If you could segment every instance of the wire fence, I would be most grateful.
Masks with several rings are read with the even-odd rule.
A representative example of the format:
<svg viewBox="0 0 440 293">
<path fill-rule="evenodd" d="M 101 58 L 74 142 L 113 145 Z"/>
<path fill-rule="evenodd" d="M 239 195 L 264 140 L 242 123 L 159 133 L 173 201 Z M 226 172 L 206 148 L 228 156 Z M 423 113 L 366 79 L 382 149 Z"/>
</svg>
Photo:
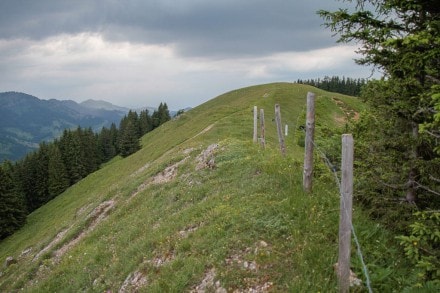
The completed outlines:
<svg viewBox="0 0 440 293">
<path fill-rule="evenodd" d="M 357 253 L 362 265 L 362 270 L 366 280 L 366 286 L 369 292 L 373 292 L 371 287 L 371 283 L 367 267 L 365 263 L 364 258 L 359 240 L 354 227 L 352 223 L 351 225 L 351 229 L 356 246 Z M 338 190 L 341 191 L 341 182 L 338 175 L 337 171 L 333 168 L 330 166 L 334 166 L 333 165 L 330 160 L 326 155 L 316 143 L 317 142 L 313 141 L 313 146 L 314 144 L 315 149 L 323 160 L 325 161 L 328 168 L 330 172 L 332 172 L 335 178 L 336 183 L 338 187 Z M 348 212 L 346 208 L 343 209 L 347 214 Z M 342 193 L 340 192 L 340 196 L 342 196 Z"/>
<path fill-rule="evenodd" d="M 363 254 L 359 239 L 354 226 L 351 222 L 351 230 L 356 247 L 356 251 L 362 267 L 362 271 L 365 278 L 365 285 L 367 288 L 369 293 L 373 292 L 371 285 L 371 282 L 369 274 L 368 269 L 364 260 L 364 254 Z M 324 151 L 320 148 L 315 139 L 313 139 L 312 142 L 314 148 L 319 155 L 319 156 L 325 163 L 328 169 L 333 175 L 337 186 L 340 193 L 340 197 L 342 197 L 341 182 L 340 178 L 339 178 L 337 169 L 330 159 L 327 156 Z M 302 130 L 306 135 L 306 129 L 299 127 L 299 120 L 304 113 L 306 108 L 306 104 L 304 106 L 298 115 L 296 120 L 296 124 L 291 128 L 296 130 L 293 133 L 293 140 L 296 141 L 296 136 L 297 130 Z M 341 209 L 348 213 L 348 209 L 344 207 Z"/>
</svg>

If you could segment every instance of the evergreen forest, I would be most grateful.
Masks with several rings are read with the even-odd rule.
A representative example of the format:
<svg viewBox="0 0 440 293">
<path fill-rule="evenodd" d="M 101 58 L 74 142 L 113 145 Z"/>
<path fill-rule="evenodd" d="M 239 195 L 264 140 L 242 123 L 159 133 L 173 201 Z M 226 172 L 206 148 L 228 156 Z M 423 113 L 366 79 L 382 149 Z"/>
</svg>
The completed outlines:
<svg viewBox="0 0 440 293">
<path fill-rule="evenodd" d="M 343 76 L 342 78 L 338 76 L 334 76 L 330 77 L 326 76 L 322 79 L 318 78 L 316 79 L 309 79 L 305 80 L 299 79 L 295 83 L 301 84 L 305 84 L 313 86 L 327 91 L 339 93 L 358 97 L 360 96 L 362 87 L 367 83 L 367 80 L 363 78 L 352 78 Z"/>
<path fill-rule="evenodd" d="M 22 159 L 16 162 L 4 161 L 0 166 L 0 239 L 5 238 L 25 224 L 26 216 L 63 192 L 69 187 L 99 169 L 102 164 L 107 162 L 116 156 L 126 157 L 134 153 L 141 148 L 139 138 L 171 119 L 170 113 L 166 103 L 160 103 L 159 107 L 151 115 L 147 109 L 138 112 L 130 110 L 121 120 L 118 127 L 113 123 L 110 128 L 103 127 L 99 133 L 94 133 L 91 128 L 66 129 L 60 137 L 52 142 L 42 142 L 37 150 L 28 154 Z"/>
</svg>

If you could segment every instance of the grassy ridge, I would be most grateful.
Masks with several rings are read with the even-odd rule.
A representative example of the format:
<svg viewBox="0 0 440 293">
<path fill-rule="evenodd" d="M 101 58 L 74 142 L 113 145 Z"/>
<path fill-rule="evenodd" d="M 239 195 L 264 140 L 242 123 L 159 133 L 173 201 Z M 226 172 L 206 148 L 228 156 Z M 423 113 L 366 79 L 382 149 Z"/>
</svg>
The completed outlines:
<svg viewBox="0 0 440 293">
<path fill-rule="evenodd" d="M 332 267 L 337 258 L 337 236 L 339 197 L 336 185 L 322 163 L 318 163 L 313 197 L 302 192 L 302 163 L 303 149 L 297 144 L 298 134 L 294 131 L 303 120 L 307 90 L 317 93 L 317 138 L 342 125 L 348 109 L 361 110 L 363 106 L 356 99 L 336 94 L 332 94 L 303 85 L 277 83 L 246 88 L 224 94 L 163 125 L 142 138 L 142 150 L 127 158 L 117 158 L 69 189 L 63 194 L 31 214 L 25 227 L 0 244 L 0 260 L 12 255 L 19 262 L 1 271 L 0 291 L 13 291 L 21 288 L 33 292 L 71 291 L 118 292 L 142 291 L 153 292 L 180 292 L 198 289 L 231 291 L 240 290 L 307 292 L 314 291 L 336 291 L 336 281 Z M 354 214 L 366 257 L 367 264 L 374 269 L 371 275 L 374 288 L 382 291 L 402 288 L 409 279 L 391 236 L 370 221 L 356 208 Z M 254 105 L 265 109 L 267 144 L 265 151 L 252 142 L 253 120 L 252 110 Z M 275 103 L 280 104 L 283 123 L 289 124 L 290 133 L 286 138 L 288 156 L 282 158 L 278 149 L 275 125 L 272 121 Z M 361 277 L 359 261 L 355 257 L 353 264 L 355 272 Z"/>
</svg>

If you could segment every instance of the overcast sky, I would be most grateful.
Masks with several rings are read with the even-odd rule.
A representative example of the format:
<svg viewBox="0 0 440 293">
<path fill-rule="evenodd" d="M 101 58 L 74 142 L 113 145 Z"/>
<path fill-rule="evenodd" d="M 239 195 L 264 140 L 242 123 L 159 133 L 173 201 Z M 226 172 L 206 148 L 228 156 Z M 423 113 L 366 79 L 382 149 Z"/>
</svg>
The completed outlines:
<svg viewBox="0 0 440 293">
<path fill-rule="evenodd" d="M 74 0 L 0 0 L 0 91 L 20 91 L 45 99 L 71 99 L 79 102 L 89 99 L 105 100 L 120 106 L 135 107 L 156 106 L 162 101 L 175 110 L 189 106 L 194 107 L 218 95 L 240 87 L 278 81 L 287 81 L 336 75 L 358 78 L 368 78 L 372 69 L 354 64 L 356 46 L 338 44 L 330 31 L 322 26 L 323 21 L 315 12 L 320 9 L 335 10 L 346 4 L 332 0 Z"/>
</svg>

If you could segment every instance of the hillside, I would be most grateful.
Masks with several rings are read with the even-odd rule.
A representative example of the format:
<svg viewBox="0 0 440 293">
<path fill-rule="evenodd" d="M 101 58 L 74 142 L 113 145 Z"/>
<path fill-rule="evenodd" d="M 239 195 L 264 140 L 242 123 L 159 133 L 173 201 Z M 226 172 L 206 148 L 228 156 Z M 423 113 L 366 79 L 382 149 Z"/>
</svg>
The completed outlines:
<svg viewBox="0 0 440 293">
<path fill-rule="evenodd" d="M 142 137 L 142 150 L 124 159 L 116 158 L 29 216 L 27 224 L 15 234 L 0 243 L 0 260 L 12 256 L 17 262 L 0 269 L 0 291 L 53 292 L 57 291 L 124 292 L 140 291 L 145 292 L 334 292 L 337 287 L 333 266 L 337 259 L 337 242 L 339 211 L 339 194 L 333 176 L 322 161 L 317 159 L 313 196 L 302 192 L 302 172 L 303 148 L 297 144 L 302 132 L 293 131 L 304 123 L 305 98 L 308 91 L 316 92 L 317 130 L 316 136 L 318 143 L 340 135 L 337 129 L 343 127 L 349 116 L 354 117 L 364 107 L 357 99 L 316 89 L 306 85 L 278 83 L 245 88 L 229 92 L 195 108 Z M 379 292 L 400 291 L 410 278 L 410 272 L 393 237 L 355 207 L 354 220 L 373 288 Z M 265 110 L 267 149 L 252 143 L 253 118 L 252 111 L 254 105 Z M 287 156 L 283 158 L 279 152 L 273 113 L 275 103 L 280 104 L 283 124 L 289 124 L 289 134 L 286 138 Z M 365 282 L 360 262 L 353 247 L 352 270 Z"/>
<path fill-rule="evenodd" d="M 93 130 L 99 130 L 104 126 L 108 127 L 113 123 L 118 124 L 121 119 L 128 111 L 128 109 L 112 106 L 108 103 L 104 104 L 98 101 L 89 100 L 80 104 L 70 100 L 62 101 L 53 99 L 49 100 L 42 100 L 38 98 L 27 94 L 15 92 L 5 92 L 0 94 L 0 162 L 6 159 L 13 160 L 17 160 L 23 157 L 28 152 L 37 148 L 40 142 L 45 141 L 50 141 L 57 137 L 62 133 L 64 129 L 75 128 L 79 125 L 84 128 L 92 127 Z"/>
</svg>

